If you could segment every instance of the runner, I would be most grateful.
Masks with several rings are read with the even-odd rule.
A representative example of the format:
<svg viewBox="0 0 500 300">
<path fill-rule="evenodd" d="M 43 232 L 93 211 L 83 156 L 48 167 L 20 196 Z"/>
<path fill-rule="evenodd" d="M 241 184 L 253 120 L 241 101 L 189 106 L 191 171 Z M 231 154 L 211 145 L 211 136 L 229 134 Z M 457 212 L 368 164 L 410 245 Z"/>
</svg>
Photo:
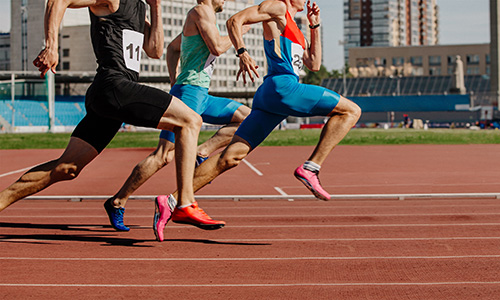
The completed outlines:
<svg viewBox="0 0 500 300">
<path fill-rule="evenodd" d="M 299 72 L 304 65 L 313 71 L 319 71 L 321 64 L 320 18 L 320 9 L 316 3 L 307 2 L 307 14 L 311 35 L 311 44 L 307 45 L 304 37 L 293 19 L 296 13 L 304 10 L 305 0 L 267 0 L 258 5 L 250 7 L 232 16 L 227 22 L 228 32 L 240 60 L 240 69 L 237 75 L 237 81 L 241 75 L 245 84 L 247 74 L 253 82 L 255 77 L 259 76 L 255 62 L 249 54 L 242 39 L 243 25 L 262 22 L 264 31 L 264 46 L 268 63 L 268 74 L 254 96 L 252 111 L 239 127 L 230 143 L 223 152 L 211 157 L 195 170 L 194 191 L 199 190 L 222 173 L 236 166 L 254 149 L 263 141 L 278 124 L 288 116 L 306 117 L 311 116 L 325 116 L 329 117 L 323 129 L 318 143 L 309 159 L 295 170 L 294 175 L 320 200 L 329 200 L 331 195 L 322 188 L 318 176 L 321 166 L 329 154 L 355 124 L 360 117 L 361 111 L 356 104 L 332 91 L 322 87 L 299 83 Z M 189 205 L 182 200 L 179 200 L 180 205 Z M 174 192 L 173 197 L 178 195 Z"/>
<path fill-rule="evenodd" d="M 160 58 L 163 52 L 164 39 L 161 12 L 161 0 L 147 0 L 150 10 L 151 22 L 146 19 L 146 3 L 141 0 L 49 0 L 46 5 L 45 22 L 45 47 L 33 62 L 40 72 L 43 78 L 48 71 L 55 72 L 58 61 L 58 43 L 60 23 L 67 8 L 75 8 L 88 7 L 91 21 L 91 38 L 98 65 L 97 73 L 86 95 L 86 115 L 75 129 L 65 150 L 61 157 L 37 166 L 27 172 L 18 180 L 0 193 L 0 211 L 19 200 L 42 190 L 56 182 L 74 179 L 109 143 L 124 122 L 130 124 L 174 131 L 177 139 L 176 148 L 177 186 L 181 192 L 178 199 L 194 202 L 193 185 L 194 161 L 196 157 L 197 139 L 202 122 L 201 117 L 178 99 L 160 90 L 136 83 L 139 77 L 141 48 L 152 58 Z"/>
<path fill-rule="evenodd" d="M 233 100 L 210 96 L 208 90 L 216 58 L 228 50 L 232 45 L 228 36 L 220 36 L 216 21 L 216 14 L 223 11 L 224 1 L 198 0 L 198 4 L 189 11 L 186 18 L 182 33 L 171 42 L 167 49 L 167 61 L 172 87 L 170 93 L 179 98 L 202 117 L 205 122 L 214 124 L 225 125 L 216 132 L 214 136 L 198 147 L 196 163 L 200 164 L 213 152 L 228 145 L 238 126 L 250 112 L 249 108 Z M 125 226 L 123 222 L 124 207 L 130 195 L 152 176 L 171 161 L 174 156 L 174 134 L 169 131 L 162 131 L 157 148 L 133 169 L 132 173 L 118 192 L 104 203 L 112 226 L 119 231 L 128 231 L 129 227 Z M 213 220 L 197 206 L 189 206 L 175 208 L 173 215 L 174 221 L 195 225 L 203 229 L 217 229 L 224 226 L 225 222 Z M 168 205 L 168 196 L 157 196 L 156 207 Z M 156 230 L 159 226 L 155 220 L 153 227 L 158 240 L 163 240 L 163 232 Z M 180 60 L 181 73 L 177 76 L 177 68 Z M 171 203 L 175 203 L 174 199 L 170 198 Z M 251 26 L 247 26 L 244 30 L 248 30 Z"/>
</svg>

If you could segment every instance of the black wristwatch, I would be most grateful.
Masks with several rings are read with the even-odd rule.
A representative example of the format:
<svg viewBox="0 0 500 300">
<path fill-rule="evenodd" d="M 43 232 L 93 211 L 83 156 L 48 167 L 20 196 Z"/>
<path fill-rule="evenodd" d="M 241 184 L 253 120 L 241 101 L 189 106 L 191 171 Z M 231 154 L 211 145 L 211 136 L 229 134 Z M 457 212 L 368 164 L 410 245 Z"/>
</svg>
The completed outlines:
<svg viewBox="0 0 500 300">
<path fill-rule="evenodd" d="M 318 28 L 320 25 L 320 23 L 319 23 L 315 25 L 309 25 L 309 28 L 312 29 Z"/>
<path fill-rule="evenodd" d="M 241 49 L 240 47 L 237 51 L 237 52 L 236 56 L 238 57 L 245 52 L 247 52 L 247 49 L 243 47 Z"/>
</svg>

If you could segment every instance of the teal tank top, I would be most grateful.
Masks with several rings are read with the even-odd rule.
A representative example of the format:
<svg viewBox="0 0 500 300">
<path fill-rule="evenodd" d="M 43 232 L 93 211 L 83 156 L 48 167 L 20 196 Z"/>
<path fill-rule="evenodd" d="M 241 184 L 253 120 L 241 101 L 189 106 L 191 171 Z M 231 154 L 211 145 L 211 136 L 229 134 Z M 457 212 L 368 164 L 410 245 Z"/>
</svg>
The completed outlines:
<svg viewBox="0 0 500 300">
<path fill-rule="evenodd" d="M 181 70 L 176 80 L 176 84 L 183 85 L 192 85 L 209 88 L 211 77 L 213 73 L 216 56 L 212 55 L 201 36 L 202 35 L 186 36 L 182 35 L 180 65 Z"/>
</svg>

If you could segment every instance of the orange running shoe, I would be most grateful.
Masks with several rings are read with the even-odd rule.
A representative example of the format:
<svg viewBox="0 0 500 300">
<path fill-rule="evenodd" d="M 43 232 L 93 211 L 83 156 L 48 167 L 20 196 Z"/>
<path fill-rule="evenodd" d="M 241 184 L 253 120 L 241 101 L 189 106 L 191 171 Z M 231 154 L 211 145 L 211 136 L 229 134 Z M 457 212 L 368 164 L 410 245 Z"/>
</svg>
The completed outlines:
<svg viewBox="0 0 500 300">
<path fill-rule="evenodd" d="M 214 230 L 219 229 L 225 226 L 225 221 L 220 221 L 214 220 L 209 216 L 199 207 L 197 202 L 195 202 L 189 206 L 182 208 L 176 207 L 172 215 L 172 221 L 176 223 L 193 225 L 201 229 L 208 230 Z"/>
</svg>

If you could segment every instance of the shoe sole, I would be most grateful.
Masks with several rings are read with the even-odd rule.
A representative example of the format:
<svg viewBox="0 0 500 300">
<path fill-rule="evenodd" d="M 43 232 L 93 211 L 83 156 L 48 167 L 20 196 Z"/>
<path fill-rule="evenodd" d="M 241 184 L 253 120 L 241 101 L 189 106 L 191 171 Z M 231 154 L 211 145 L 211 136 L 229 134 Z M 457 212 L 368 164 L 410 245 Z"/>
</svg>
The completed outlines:
<svg viewBox="0 0 500 300">
<path fill-rule="evenodd" d="M 308 180 L 297 174 L 294 174 L 296 178 L 300 181 L 312 192 L 315 197 L 321 200 L 325 201 L 329 201 L 330 199 L 327 198 L 312 187 Z"/>
<path fill-rule="evenodd" d="M 181 221 L 175 221 L 171 220 L 175 223 L 180 224 L 191 225 L 199 228 L 205 230 L 215 230 L 223 228 L 226 225 L 224 224 L 198 224 Z"/>
<path fill-rule="evenodd" d="M 155 236 L 157 241 L 160 241 L 159 234 L 158 236 L 157 224 L 160 217 L 160 214 L 158 202 L 157 198 L 155 198 L 155 210 L 154 217 L 153 228 Z"/>
</svg>

